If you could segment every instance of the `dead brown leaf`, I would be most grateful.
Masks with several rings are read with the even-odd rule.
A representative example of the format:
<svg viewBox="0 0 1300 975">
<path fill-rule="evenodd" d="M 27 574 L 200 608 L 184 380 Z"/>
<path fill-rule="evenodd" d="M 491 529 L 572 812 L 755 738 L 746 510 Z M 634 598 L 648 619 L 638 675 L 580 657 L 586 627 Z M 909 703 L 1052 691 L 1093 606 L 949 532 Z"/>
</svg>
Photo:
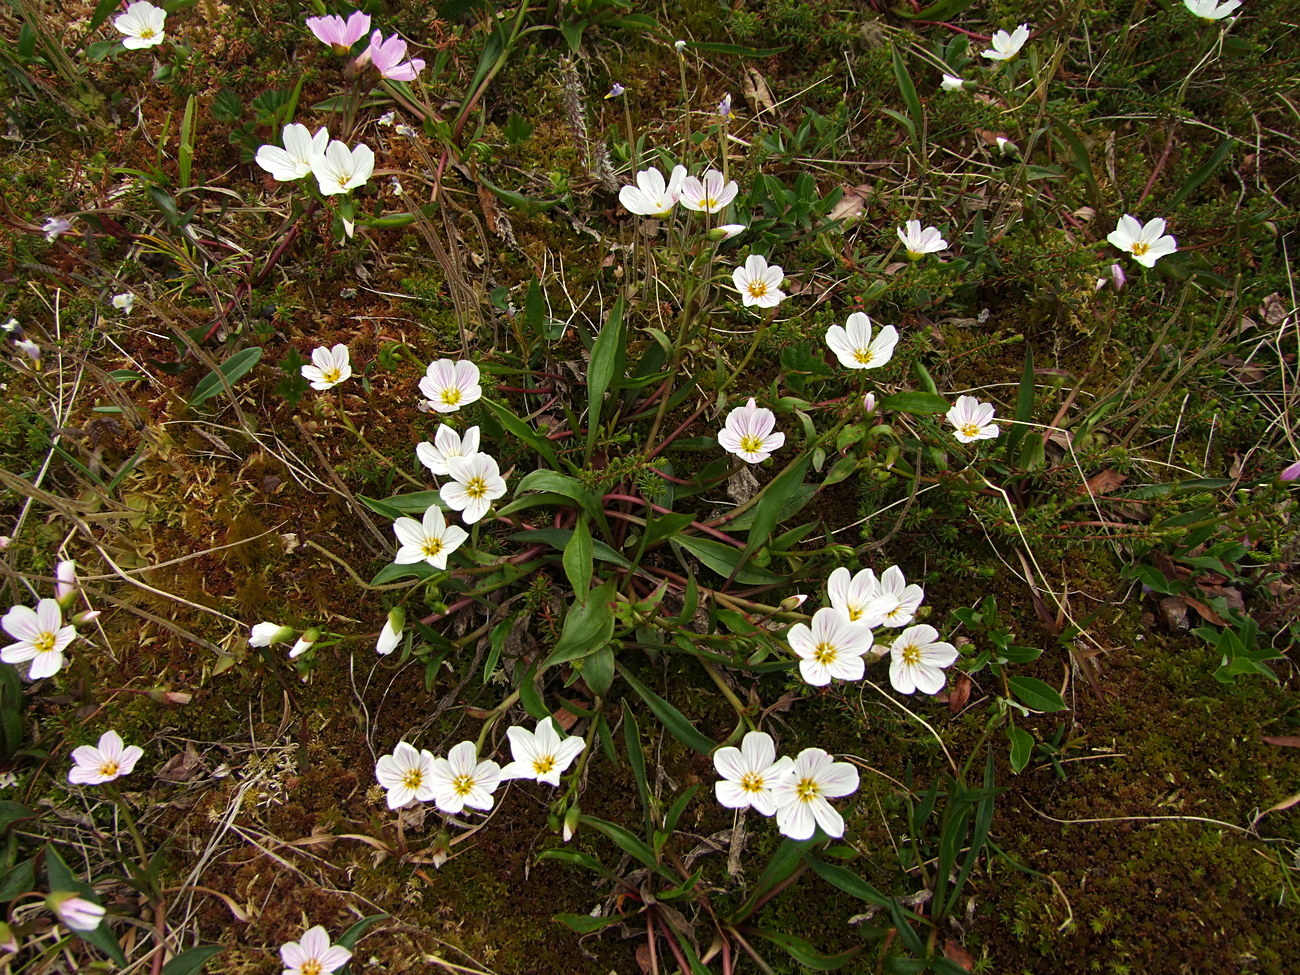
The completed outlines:
<svg viewBox="0 0 1300 975">
<path fill-rule="evenodd" d="M 953 687 L 949 692 L 948 703 L 950 713 L 954 715 L 960 712 L 969 699 L 972 683 L 969 675 L 963 672 L 958 675 Z"/>
<path fill-rule="evenodd" d="M 1104 469 L 1091 477 L 1077 489 L 1079 493 L 1085 493 L 1095 496 L 1106 495 L 1127 481 L 1127 475 L 1123 475 L 1112 469 Z"/>
<path fill-rule="evenodd" d="M 951 939 L 945 939 L 943 950 L 945 958 L 964 968 L 968 972 L 973 970 L 975 962 L 972 956 L 957 942 Z"/>
<path fill-rule="evenodd" d="M 1265 736 L 1263 739 L 1265 742 L 1283 747 L 1300 748 L 1300 736 Z"/>
<path fill-rule="evenodd" d="M 866 184 L 862 184 L 857 186 L 845 187 L 843 195 L 839 201 L 828 214 L 828 219 L 833 220 L 852 221 L 860 218 L 866 202 L 867 196 L 873 188 Z"/>
<path fill-rule="evenodd" d="M 1204 603 L 1189 596 L 1182 596 L 1182 600 L 1199 614 L 1205 621 L 1218 626 L 1226 626 L 1229 624 L 1208 606 Z"/>
<path fill-rule="evenodd" d="M 765 110 L 775 110 L 776 106 L 771 92 L 763 76 L 751 66 L 746 66 L 742 84 L 743 95 L 755 114 Z"/>
</svg>

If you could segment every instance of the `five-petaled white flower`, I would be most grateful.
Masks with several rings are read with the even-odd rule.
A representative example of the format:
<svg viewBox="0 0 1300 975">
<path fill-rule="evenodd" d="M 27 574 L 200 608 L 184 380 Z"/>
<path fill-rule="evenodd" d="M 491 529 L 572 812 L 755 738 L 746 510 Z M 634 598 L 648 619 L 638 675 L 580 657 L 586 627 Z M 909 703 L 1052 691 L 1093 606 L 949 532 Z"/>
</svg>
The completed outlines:
<svg viewBox="0 0 1300 975">
<path fill-rule="evenodd" d="M 1241 0 L 1227 0 L 1223 2 L 1216 0 L 1183 0 L 1185 7 L 1192 13 L 1198 17 L 1208 21 L 1216 21 L 1226 17 L 1242 6 Z"/>
<path fill-rule="evenodd" d="M 137 0 L 128 6 L 127 10 L 113 21 L 115 28 L 125 36 L 122 43 L 126 49 L 141 49 L 161 44 L 165 38 L 164 27 L 167 14 L 165 10 L 144 0 Z"/>
<path fill-rule="evenodd" d="M 458 526 L 447 524 L 440 507 L 433 505 L 424 513 L 422 523 L 407 517 L 399 518 L 394 522 L 393 529 L 401 545 L 394 559 L 395 564 L 413 564 L 423 561 L 438 569 L 446 569 L 448 557 L 468 539 L 468 533 Z"/>
<path fill-rule="evenodd" d="M 667 182 L 657 168 L 651 167 L 636 173 L 636 185 L 624 185 L 619 192 L 619 199 L 624 208 L 635 214 L 659 217 L 667 216 L 677 202 L 688 172 L 683 165 L 676 165 Z"/>
<path fill-rule="evenodd" d="M 697 212 L 716 213 L 726 207 L 737 196 L 738 188 L 736 181 L 726 181 L 722 173 L 714 169 L 708 169 L 701 178 L 689 176 L 684 180 L 680 193 L 680 202 L 684 208 Z"/>
<path fill-rule="evenodd" d="M 363 37 L 370 28 L 371 16 L 356 10 L 346 21 L 339 15 L 313 17 L 307 18 L 306 25 L 321 42 L 330 45 L 336 54 L 347 54 L 356 41 Z"/>
<path fill-rule="evenodd" d="M 478 426 L 469 427 L 462 438 L 448 424 L 441 424 L 436 432 L 433 443 L 425 441 L 416 446 L 417 459 L 435 475 L 444 476 L 448 474 L 447 461 L 453 457 L 469 457 L 479 452 L 480 435 Z"/>
<path fill-rule="evenodd" d="M 871 319 L 864 313 L 856 312 L 848 317 L 846 326 L 833 325 L 828 328 L 825 338 L 827 344 L 837 357 L 842 365 L 850 369 L 868 369 L 880 367 L 890 361 L 899 337 L 896 329 L 893 325 L 882 327 L 873 340 Z"/>
<path fill-rule="evenodd" d="M 787 642 L 800 660 L 799 667 L 802 678 L 808 683 L 817 686 L 825 686 L 834 678 L 846 680 L 860 680 L 866 671 L 863 656 L 873 647 L 873 634 L 866 625 L 850 621 L 847 616 L 835 608 L 825 607 L 813 614 L 811 626 L 801 623 L 792 627 L 787 635 Z"/>
<path fill-rule="evenodd" d="M 728 414 L 724 427 L 717 435 L 718 445 L 749 463 L 758 463 L 768 458 L 772 452 L 784 445 L 786 435 L 782 432 L 774 432 L 775 415 L 771 409 L 756 407 L 756 400 L 750 397 L 744 407 L 737 407 Z"/>
<path fill-rule="evenodd" d="M 312 153 L 309 160 L 312 173 L 316 176 L 322 196 L 346 193 L 365 184 L 373 173 L 374 163 L 374 153 L 366 144 L 360 143 L 351 149 L 341 141 L 335 140 L 329 142 L 324 151 Z"/>
<path fill-rule="evenodd" d="M 526 778 L 556 786 L 560 785 L 560 776 L 584 749 L 587 743 L 579 736 L 561 737 L 551 716 L 540 720 L 534 733 L 521 726 L 513 726 L 507 729 L 513 761 L 500 770 L 500 780 Z"/>
<path fill-rule="evenodd" d="M 331 348 L 318 347 L 312 351 L 312 364 L 301 366 L 301 375 L 310 382 L 312 389 L 327 390 L 351 377 L 352 373 L 349 348 L 340 342 Z"/>
<path fill-rule="evenodd" d="M 106 912 L 104 908 L 74 893 L 57 891 L 49 894 L 46 899 L 46 904 L 66 927 L 76 931 L 89 932 L 97 929 Z"/>
<path fill-rule="evenodd" d="M 860 623 L 868 627 L 876 627 L 884 624 L 889 613 L 896 608 L 897 600 L 891 596 L 882 595 L 879 583 L 872 569 L 865 569 L 851 575 L 847 568 L 839 567 L 832 572 L 828 580 L 828 597 L 832 607 L 848 618 L 850 622 Z"/>
<path fill-rule="evenodd" d="M 260 146 L 255 156 L 255 163 L 278 181 L 293 181 L 312 174 L 311 160 L 314 156 L 325 153 L 329 142 L 329 134 L 326 127 L 320 127 L 313 136 L 305 125 L 293 122 L 282 129 L 283 148 L 268 144 Z"/>
<path fill-rule="evenodd" d="M 903 572 L 898 566 L 891 566 L 882 573 L 877 585 L 879 603 L 873 605 L 873 610 L 884 615 L 879 625 L 895 628 L 905 626 L 914 619 L 916 612 L 924 598 L 924 590 L 920 586 L 907 583 Z"/>
<path fill-rule="evenodd" d="M 776 265 L 769 265 L 762 255 L 750 255 L 744 264 L 733 271 L 733 282 L 741 295 L 743 306 L 756 305 L 761 308 L 775 307 L 787 296 L 779 289 L 784 277 L 783 269 Z"/>
<path fill-rule="evenodd" d="M 794 760 L 787 756 L 777 757 L 772 737 L 765 732 L 751 731 L 743 737 L 740 749 L 730 746 L 718 749 L 714 754 L 715 769 L 723 778 L 715 783 L 715 794 L 720 804 L 731 809 L 753 808 L 762 815 L 771 816 L 777 811 L 773 788 L 794 767 Z"/>
<path fill-rule="evenodd" d="M 281 975 L 327 975 L 344 966 L 352 956 L 352 951 L 340 945 L 331 946 L 330 939 L 323 926 L 318 925 L 311 928 L 304 933 L 300 942 L 288 942 L 280 948 L 281 960 L 286 967 Z"/>
<path fill-rule="evenodd" d="M 981 53 L 983 57 L 994 60 L 1008 60 L 1014 57 L 1020 50 L 1029 37 L 1029 28 L 1027 24 L 1020 24 L 1013 32 L 1009 33 L 1003 29 L 995 32 L 991 39 L 992 47 Z"/>
<path fill-rule="evenodd" d="M 931 226 L 923 228 L 919 220 L 907 220 L 905 227 L 897 229 L 897 235 L 905 248 L 909 260 L 917 260 L 927 254 L 942 251 L 948 247 L 948 243 L 937 228 Z"/>
<path fill-rule="evenodd" d="M 941 89 L 948 91 L 960 90 L 964 88 L 965 82 L 962 78 L 943 72 L 941 80 Z"/>
<path fill-rule="evenodd" d="M 127 746 L 116 731 L 110 730 L 101 735 L 97 746 L 83 745 L 73 750 L 71 756 L 74 763 L 68 775 L 68 781 L 75 784 L 94 785 L 110 782 L 131 772 L 144 752 L 139 746 Z"/>
<path fill-rule="evenodd" d="M 852 794 L 859 786 L 858 771 L 849 763 L 835 762 L 825 750 L 818 748 L 806 748 L 797 755 L 789 772 L 776 783 L 773 790 L 777 808 L 777 825 L 782 834 L 792 839 L 803 840 L 812 837 L 817 825 L 829 836 L 837 839 L 843 835 L 844 821 L 840 814 L 826 799 Z"/>
<path fill-rule="evenodd" d="M 474 363 L 466 360 L 455 361 L 443 358 L 430 363 L 426 370 L 426 375 L 419 381 L 419 389 L 433 410 L 440 413 L 451 413 L 479 399 L 482 394 L 479 378 L 479 370 Z"/>
<path fill-rule="evenodd" d="M 116 295 L 110 300 L 113 307 L 121 311 L 126 315 L 130 315 L 133 310 L 135 299 L 134 293 L 129 292 L 124 292 Z"/>
<path fill-rule="evenodd" d="M 923 624 L 909 627 L 901 632 L 891 645 L 890 681 L 896 691 L 908 695 L 918 690 L 926 694 L 936 694 L 944 686 L 945 678 L 942 669 L 953 664 L 959 655 L 950 643 L 937 641 L 938 632 L 929 625 Z"/>
<path fill-rule="evenodd" d="M 946 418 L 955 428 L 954 435 L 960 442 L 967 443 L 985 439 L 995 439 L 1001 431 L 993 421 L 994 407 L 990 404 L 982 402 L 973 396 L 964 395 L 959 397 L 956 403 L 946 414 Z"/>
<path fill-rule="evenodd" d="M 490 507 L 492 501 L 504 495 L 507 490 L 506 482 L 500 475 L 496 460 L 486 453 L 479 453 L 469 457 L 454 457 L 447 460 L 448 474 L 451 480 L 440 488 L 440 497 L 449 507 L 460 512 L 465 524 L 473 524 L 482 519 Z"/>
<path fill-rule="evenodd" d="M 1171 235 L 1165 234 L 1166 222 L 1163 218 L 1155 218 L 1144 224 L 1126 213 L 1120 219 L 1116 230 L 1107 236 L 1107 240 L 1120 250 L 1128 252 L 1142 265 L 1149 268 L 1153 267 L 1158 259 L 1177 251 L 1176 239 Z"/>
<path fill-rule="evenodd" d="M 435 758 L 429 750 L 418 750 L 401 740 L 390 755 L 384 755 L 377 762 L 375 771 L 377 782 L 388 791 L 387 804 L 390 809 L 398 809 L 414 800 L 424 802 L 434 798 L 435 792 L 433 773 Z"/>
<path fill-rule="evenodd" d="M 444 812 L 453 814 L 461 812 L 466 806 L 482 810 L 490 810 L 494 803 L 493 793 L 501 780 L 501 770 L 496 762 L 489 760 L 478 761 L 474 742 L 466 741 L 453 747 L 446 758 L 434 758 L 431 775 L 434 791 L 434 802 Z"/>
<path fill-rule="evenodd" d="M 76 628 L 71 625 L 63 626 L 61 609 L 54 599 L 44 598 L 39 601 L 35 610 L 25 606 L 13 606 L 0 621 L 0 626 L 19 641 L 0 649 L 0 661 L 11 664 L 30 662 L 29 679 L 34 680 L 55 675 L 64 665 L 64 651 L 76 636 Z"/>
</svg>

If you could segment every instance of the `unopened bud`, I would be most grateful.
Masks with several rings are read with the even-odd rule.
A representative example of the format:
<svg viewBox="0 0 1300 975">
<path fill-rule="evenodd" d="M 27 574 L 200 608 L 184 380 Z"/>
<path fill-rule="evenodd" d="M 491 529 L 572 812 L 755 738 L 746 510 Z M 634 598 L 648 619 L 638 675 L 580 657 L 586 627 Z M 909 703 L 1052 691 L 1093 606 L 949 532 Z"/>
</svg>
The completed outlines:
<svg viewBox="0 0 1300 975">
<path fill-rule="evenodd" d="M 806 594 L 795 594 L 782 600 L 779 606 L 780 610 L 784 612 L 793 612 L 803 605 L 807 598 Z"/>
<path fill-rule="evenodd" d="M 708 239 L 714 241 L 726 240 L 738 235 L 747 229 L 745 225 L 733 224 L 726 224 L 710 229 L 707 234 Z"/>
<path fill-rule="evenodd" d="M 686 47 L 686 41 L 682 39 L 679 39 L 674 42 L 674 48 L 678 54 L 682 54 Z"/>
<path fill-rule="evenodd" d="M 248 643 L 254 647 L 265 647 L 278 642 L 283 642 L 293 638 L 298 633 L 294 628 L 270 622 L 262 622 L 252 627 Z"/>
<path fill-rule="evenodd" d="M 865 412 L 870 413 L 875 412 L 877 405 L 876 396 L 871 392 L 867 392 L 863 398 L 863 407 Z"/>
<path fill-rule="evenodd" d="M 405 618 L 404 607 L 398 606 L 389 611 L 388 617 L 377 641 L 376 650 L 380 655 L 390 655 L 400 643 L 403 631 Z"/>
<path fill-rule="evenodd" d="M 61 609 L 66 611 L 70 606 L 77 592 L 76 564 L 74 560 L 62 560 L 57 565 L 55 575 L 55 597 Z"/>
<path fill-rule="evenodd" d="M 101 615 L 100 611 L 94 610 L 89 610 L 80 613 L 73 617 L 71 621 L 73 625 L 78 627 L 89 624 L 95 620 Z"/>
<path fill-rule="evenodd" d="M 184 692 L 173 692 L 160 687 L 150 690 L 149 695 L 150 699 L 156 703 L 160 704 L 173 705 L 179 706 L 188 704 L 192 699 L 192 695 Z"/>
<path fill-rule="evenodd" d="M 291 649 L 289 653 L 289 658 L 292 659 L 296 658 L 307 651 L 320 637 L 322 632 L 317 628 L 313 627 L 303 633 Z"/>
<path fill-rule="evenodd" d="M 567 843 L 571 840 L 576 831 L 581 815 L 579 807 L 576 802 L 566 813 L 563 824 L 562 833 L 563 842 Z"/>
</svg>

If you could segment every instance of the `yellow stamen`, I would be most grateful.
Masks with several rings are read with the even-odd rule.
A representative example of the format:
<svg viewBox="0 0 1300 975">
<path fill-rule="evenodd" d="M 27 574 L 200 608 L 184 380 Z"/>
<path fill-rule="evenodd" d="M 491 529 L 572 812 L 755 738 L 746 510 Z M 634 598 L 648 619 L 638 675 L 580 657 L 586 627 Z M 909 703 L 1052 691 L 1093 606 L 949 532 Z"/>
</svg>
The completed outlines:
<svg viewBox="0 0 1300 975">
<path fill-rule="evenodd" d="M 763 451 L 763 439 L 753 434 L 749 434 L 741 437 L 739 443 L 739 448 L 742 453 L 756 453 Z"/>
<path fill-rule="evenodd" d="M 550 755 L 546 755 L 535 759 L 533 763 L 535 773 L 539 775 L 546 774 L 555 769 L 556 761 L 554 757 Z"/>
<path fill-rule="evenodd" d="M 813 658 L 818 664 L 827 665 L 834 661 L 838 654 L 837 648 L 831 643 L 824 642 L 816 645 L 813 654 Z"/>
<path fill-rule="evenodd" d="M 1131 246 L 1132 253 L 1136 256 L 1144 256 L 1149 250 L 1151 245 L 1146 242 L 1142 241 L 1136 241 Z"/>
<path fill-rule="evenodd" d="M 443 404 L 449 406 L 455 406 L 460 403 L 462 396 L 460 389 L 455 387 L 444 388 L 440 395 L 440 398 Z"/>
<path fill-rule="evenodd" d="M 805 778 L 800 780 L 795 789 L 797 798 L 802 802 L 809 802 L 819 796 L 819 786 L 815 779 Z"/>
<path fill-rule="evenodd" d="M 746 286 L 746 290 L 752 298 L 762 298 L 766 296 L 768 292 L 768 286 L 765 281 L 761 280 L 750 281 Z"/>
<path fill-rule="evenodd" d="M 46 631 L 39 634 L 33 641 L 33 647 L 37 653 L 46 653 L 54 651 L 56 647 L 56 634 L 50 631 Z"/>
<path fill-rule="evenodd" d="M 869 349 L 856 349 L 853 354 L 856 362 L 862 365 L 868 365 L 874 360 L 874 352 Z"/>
<path fill-rule="evenodd" d="M 465 492 L 468 497 L 477 500 L 484 498 L 487 492 L 487 485 L 484 479 L 480 477 L 473 477 L 465 486 Z"/>
<path fill-rule="evenodd" d="M 409 768 L 403 774 L 401 780 L 401 785 L 408 789 L 417 790 L 422 786 L 423 780 L 423 771 L 417 768 Z"/>
<path fill-rule="evenodd" d="M 430 558 L 438 556 L 442 551 L 444 547 L 444 541 L 440 538 L 429 537 L 424 540 L 422 550 L 425 557 Z"/>
<path fill-rule="evenodd" d="M 453 778 L 452 783 L 452 788 L 456 795 L 460 797 L 468 796 L 472 792 L 474 785 L 474 779 L 472 775 L 466 774 L 461 774 Z"/>
<path fill-rule="evenodd" d="M 119 763 L 112 761 L 106 761 L 100 767 L 99 772 L 101 775 L 109 778 L 117 776 L 120 768 Z"/>
<path fill-rule="evenodd" d="M 762 791 L 765 783 L 763 777 L 757 773 L 752 771 L 744 774 L 738 784 L 743 791 L 751 793 L 758 793 Z"/>
</svg>

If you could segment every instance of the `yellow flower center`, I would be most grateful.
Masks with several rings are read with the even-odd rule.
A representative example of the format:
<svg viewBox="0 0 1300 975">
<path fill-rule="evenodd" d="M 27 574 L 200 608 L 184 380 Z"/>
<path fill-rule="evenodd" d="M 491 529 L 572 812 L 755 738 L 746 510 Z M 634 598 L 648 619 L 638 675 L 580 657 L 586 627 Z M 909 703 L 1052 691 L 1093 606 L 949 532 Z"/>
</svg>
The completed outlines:
<svg viewBox="0 0 1300 975">
<path fill-rule="evenodd" d="M 441 538 L 433 537 L 425 538 L 422 549 L 424 556 L 430 558 L 438 556 L 442 551 L 444 547 L 444 543 Z"/>
<path fill-rule="evenodd" d="M 805 778 L 800 780 L 795 789 L 796 795 L 799 801 L 807 803 L 811 801 L 819 796 L 819 786 L 815 779 L 809 778 Z"/>
<path fill-rule="evenodd" d="M 455 387 L 444 388 L 440 395 L 441 402 L 445 405 L 450 406 L 456 406 L 461 402 L 462 396 L 460 389 Z"/>
<path fill-rule="evenodd" d="M 745 773 L 740 780 L 738 784 L 743 791 L 751 793 L 758 793 L 762 791 L 764 787 L 764 780 L 762 776 L 755 772 L 751 771 Z"/>
<path fill-rule="evenodd" d="M 960 432 L 965 436 L 975 438 L 980 435 L 980 429 L 979 425 L 972 422 L 967 422 L 959 427 Z"/>
<path fill-rule="evenodd" d="M 853 354 L 855 361 L 862 365 L 869 365 L 874 359 L 874 352 L 869 349 L 856 349 Z"/>
<path fill-rule="evenodd" d="M 465 486 L 465 493 L 471 498 L 476 500 L 483 499 L 487 493 L 487 485 L 485 481 L 482 477 L 473 477 Z"/>
<path fill-rule="evenodd" d="M 1150 244 L 1144 241 L 1136 241 L 1131 246 L 1132 253 L 1136 256 L 1143 256 L 1150 250 Z"/>
<path fill-rule="evenodd" d="M 707 196 L 705 196 L 700 199 L 699 204 L 701 209 L 710 212 L 720 207 L 718 201 L 714 198 Z"/>
<path fill-rule="evenodd" d="M 330 383 L 337 383 L 341 381 L 341 370 L 337 368 L 331 368 L 322 371 L 322 381 Z"/>
<path fill-rule="evenodd" d="M 321 962 L 315 959 L 309 959 L 301 965 L 299 970 L 302 975 L 323 975 L 324 970 Z"/>
<path fill-rule="evenodd" d="M 835 660 L 837 656 L 837 648 L 831 643 L 824 642 L 816 645 L 813 654 L 813 658 L 818 664 L 827 665 Z"/>
<path fill-rule="evenodd" d="M 466 774 L 461 774 L 453 778 L 452 783 L 452 788 L 456 795 L 463 798 L 469 795 L 473 789 L 474 785 L 474 779 L 472 775 Z"/>
<path fill-rule="evenodd" d="M 150 39 L 154 37 L 156 33 L 152 28 L 145 27 L 138 36 L 142 39 Z"/>
<path fill-rule="evenodd" d="M 339 187 L 346 188 L 350 178 L 349 174 L 339 174 L 337 177 L 337 183 Z"/>
<path fill-rule="evenodd" d="M 768 286 L 765 281 L 760 279 L 748 282 L 746 286 L 746 290 L 750 296 L 756 299 L 762 298 L 766 296 L 768 292 Z"/>
<path fill-rule="evenodd" d="M 117 777 L 120 767 L 117 761 L 106 761 L 100 766 L 99 773 L 106 777 Z"/>
<path fill-rule="evenodd" d="M 401 785 L 408 789 L 417 790 L 423 785 L 423 773 L 421 769 L 416 768 L 412 768 L 405 771 L 401 779 Z"/>
<path fill-rule="evenodd" d="M 921 661 L 921 652 L 920 647 L 914 644 L 910 644 L 900 648 L 900 654 L 905 665 L 910 666 L 917 666 Z"/>
<path fill-rule="evenodd" d="M 33 646 L 37 653 L 45 653 L 54 651 L 56 646 L 56 633 L 49 631 L 45 631 L 40 633 L 33 641 Z"/>
<path fill-rule="evenodd" d="M 753 434 L 749 434 L 741 437 L 739 443 L 739 448 L 742 453 L 756 453 L 763 451 L 763 441 L 761 437 Z"/>
<path fill-rule="evenodd" d="M 535 773 L 539 775 L 546 774 L 554 770 L 556 766 L 556 761 L 554 757 L 549 755 L 536 758 L 533 763 Z"/>
</svg>

